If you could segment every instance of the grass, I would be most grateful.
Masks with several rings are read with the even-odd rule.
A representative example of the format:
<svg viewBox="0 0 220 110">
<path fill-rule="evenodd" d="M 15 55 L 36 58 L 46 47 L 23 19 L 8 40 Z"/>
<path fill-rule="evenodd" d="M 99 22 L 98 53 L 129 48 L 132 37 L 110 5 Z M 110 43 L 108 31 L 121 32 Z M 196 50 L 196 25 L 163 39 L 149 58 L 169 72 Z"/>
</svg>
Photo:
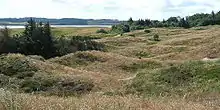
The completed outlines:
<svg viewBox="0 0 220 110">
<path fill-rule="evenodd" d="M 7 91 L 3 90 L 0 90 L 0 98 L 1 96 L 0 105 L 0 109 L 3 110 L 9 110 L 13 109 L 20 110 L 45 110 L 49 109 L 56 110 L 77 110 L 81 109 L 92 110 L 131 110 L 135 109 L 158 110 L 164 109 L 162 110 L 174 110 L 178 109 L 197 110 L 218 109 L 218 107 L 211 106 L 207 105 L 211 102 L 207 101 L 203 102 L 204 103 L 198 102 L 193 102 L 182 99 L 177 99 L 179 100 L 167 98 L 165 99 L 161 98 L 157 99 L 146 99 L 140 98 L 137 96 L 128 95 L 127 97 L 113 96 L 107 96 L 91 94 L 86 95 L 80 98 L 72 97 L 67 98 L 55 97 L 45 97 L 37 95 L 21 94 L 15 94 L 12 92 Z M 165 100 L 168 99 L 169 101 Z"/>
<path fill-rule="evenodd" d="M 147 96 L 173 96 L 182 96 L 182 97 L 187 94 L 191 96 L 213 93 L 218 93 L 220 89 L 219 87 L 220 83 L 220 79 L 219 72 L 220 72 L 219 63 L 215 62 L 189 61 L 191 62 L 186 62 L 182 64 L 174 65 L 167 68 L 163 68 L 159 70 L 144 72 L 139 73 L 129 88 L 130 90 L 135 89 L 135 91 L 141 94 L 143 94 Z"/>
<path fill-rule="evenodd" d="M 39 56 L 25 56 L 17 54 L 11 54 L 2 57 L 0 71 L 1 85 L 6 90 L 0 90 L 0 109 L 6 110 L 11 109 L 34 110 L 48 109 L 61 110 L 75 109 L 104 110 L 131 110 L 135 109 L 158 110 L 174 110 L 178 109 L 191 110 L 196 110 L 219 109 L 220 75 L 219 77 L 220 67 L 219 59 L 220 55 L 220 37 L 219 26 L 209 26 L 207 27 L 200 27 L 189 29 L 174 28 L 170 29 L 166 28 L 152 28 L 145 32 L 142 30 L 135 31 L 124 34 L 122 36 L 97 34 L 97 28 L 65 28 L 61 29 L 57 28 L 53 30 L 55 35 L 78 35 L 95 36 L 101 38 L 94 41 L 106 44 L 106 51 L 88 51 L 72 53 L 68 55 L 47 60 Z M 34 90 L 42 87 L 42 91 L 38 91 L 33 94 L 25 93 L 26 90 Z M 159 41 L 150 41 L 155 34 L 159 35 Z M 86 91 L 79 95 L 74 94 L 79 90 Z M 34 76 L 26 73 L 30 71 L 34 71 Z M 66 90 L 61 93 L 57 92 L 61 88 Z M 44 87 L 39 86 L 40 83 Z M 204 61 L 204 58 L 209 59 Z M 68 94 L 63 96 L 63 93 Z M 17 75 L 22 77 L 17 77 Z"/>
<path fill-rule="evenodd" d="M 79 28 L 71 27 L 72 28 L 66 27 L 67 28 L 61 27 L 63 28 L 52 28 L 52 32 L 54 36 L 58 37 L 63 36 L 85 36 L 100 37 L 106 37 L 115 36 L 111 34 L 108 34 L 96 33 L 97 30 L 104 29 L 108 31 L 109 29 L 110 31 L 110 28 L 106 28 L 90 27 L 83 27 Z M 14 36 L 16 34 L 20 34 L 22 33 L 24 29 L 12 29 L 11 32 Z"/>
</svg>

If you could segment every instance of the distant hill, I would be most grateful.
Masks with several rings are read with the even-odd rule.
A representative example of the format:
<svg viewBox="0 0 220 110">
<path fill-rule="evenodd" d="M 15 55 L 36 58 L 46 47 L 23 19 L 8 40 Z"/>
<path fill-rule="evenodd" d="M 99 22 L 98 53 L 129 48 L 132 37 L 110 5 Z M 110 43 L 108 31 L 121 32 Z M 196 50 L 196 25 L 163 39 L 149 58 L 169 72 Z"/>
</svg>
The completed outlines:
<svg viewBox="0 0 220 110">
<path fill-rule="evenodd" d="M 53 25 L 108 25 L 119 24 L 120 22 L 119 20 L 105 19 L 86 19 L 70 18 L 55 19 L 41 18 L 32 18 L 36 21 L 43 22 L 49 22 Z M 24 18 L 0 18 L 0 25 L 24 25 L 30 18 L 31 17 L 28 17 Z"/>
</svg>

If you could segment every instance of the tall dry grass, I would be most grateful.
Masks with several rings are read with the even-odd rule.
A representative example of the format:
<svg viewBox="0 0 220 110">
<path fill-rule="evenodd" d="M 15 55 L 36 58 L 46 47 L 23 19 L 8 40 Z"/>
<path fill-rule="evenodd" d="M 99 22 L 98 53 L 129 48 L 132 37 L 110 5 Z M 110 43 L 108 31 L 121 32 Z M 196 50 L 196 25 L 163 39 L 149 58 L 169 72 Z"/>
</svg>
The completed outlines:
<svg viewBox="0 0 220 110">
<path fill-rule="evenodd" d="M 121 96 L 108 96 L 96 93 L 89 94 L 82 97 L 68 97 L 64 98 L 60 97 L 46 97 L 38 95 L 18 94 L 6 91 L 2 89 L 0 91 L 0 110 L 215 110 L 220 109 L 219 107 L 213 105 L 212 101 L 202 102 L 196 102 L 188 101 L 184 99 L 174 99 L 166 97 L 164 98 L 157 98 L 145 99 L 132 95 L 128 95 L 123 97 Z"/>
</svg>

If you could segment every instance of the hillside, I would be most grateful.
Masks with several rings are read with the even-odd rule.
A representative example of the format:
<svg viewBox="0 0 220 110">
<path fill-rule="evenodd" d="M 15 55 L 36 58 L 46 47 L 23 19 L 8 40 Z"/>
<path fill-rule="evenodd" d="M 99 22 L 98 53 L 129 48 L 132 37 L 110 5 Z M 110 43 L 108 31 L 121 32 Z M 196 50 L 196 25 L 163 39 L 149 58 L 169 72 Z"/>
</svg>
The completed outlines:
<svg viewBox="0 0 220 110">
<path fill-rule="evenodd" d="M 105 51 L 87 51 L 72 53 L 67 55 L 46 60 L 39 56 L 27 56 L 16 54 L 1 55 L 0 58 L 0 86 L 5 89 L 0 89 L 0 110 L 14 109 L 23 110 L 70 110 L 74 109 L 97 110 L 135 110 L 139 109 L 150 110 L 195 110 L 220 109 L 220 93 L 220 58 L 220 26 L 207 26 L 205 27 L 197 27 L 188 29 L 176 28 L 150 28 L 148 33 L 143 30 L 135 31 L 112 37 L 105 37 L 94 40 L 96 41 L 105 44 Z M 159 41 L 154 41 L 152 37 L 156 34 L 159 35 Z M 36 93 L 32 91 L 38 89 Z"/>
</svg>

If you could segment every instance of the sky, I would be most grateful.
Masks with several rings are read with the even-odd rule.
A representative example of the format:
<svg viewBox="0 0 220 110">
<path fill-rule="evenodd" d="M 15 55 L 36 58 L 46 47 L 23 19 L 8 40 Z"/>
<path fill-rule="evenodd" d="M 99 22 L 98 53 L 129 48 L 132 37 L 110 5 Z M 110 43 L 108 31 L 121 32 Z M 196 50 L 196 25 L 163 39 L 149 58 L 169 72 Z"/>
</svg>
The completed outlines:
<svg viewBox="0 0 220 110">
<path fill-rule="evenodd" d="M 216 12 L 220 11 L 220 0 L 0 0 L 0 18 L 9 18 L 32 17 L 56 18 L 73 18 L 96 19 L 113 19 L 126 20 L 131 17 L 134 19 L 140 19 L 138 18 L 146 19 L 150 19 L 159 20 L 166 19 L 172 16 L 181 16 L 181 17 L 203 12 L 205 13 L 209 13 L 213 10 Z"/>
</svg>

